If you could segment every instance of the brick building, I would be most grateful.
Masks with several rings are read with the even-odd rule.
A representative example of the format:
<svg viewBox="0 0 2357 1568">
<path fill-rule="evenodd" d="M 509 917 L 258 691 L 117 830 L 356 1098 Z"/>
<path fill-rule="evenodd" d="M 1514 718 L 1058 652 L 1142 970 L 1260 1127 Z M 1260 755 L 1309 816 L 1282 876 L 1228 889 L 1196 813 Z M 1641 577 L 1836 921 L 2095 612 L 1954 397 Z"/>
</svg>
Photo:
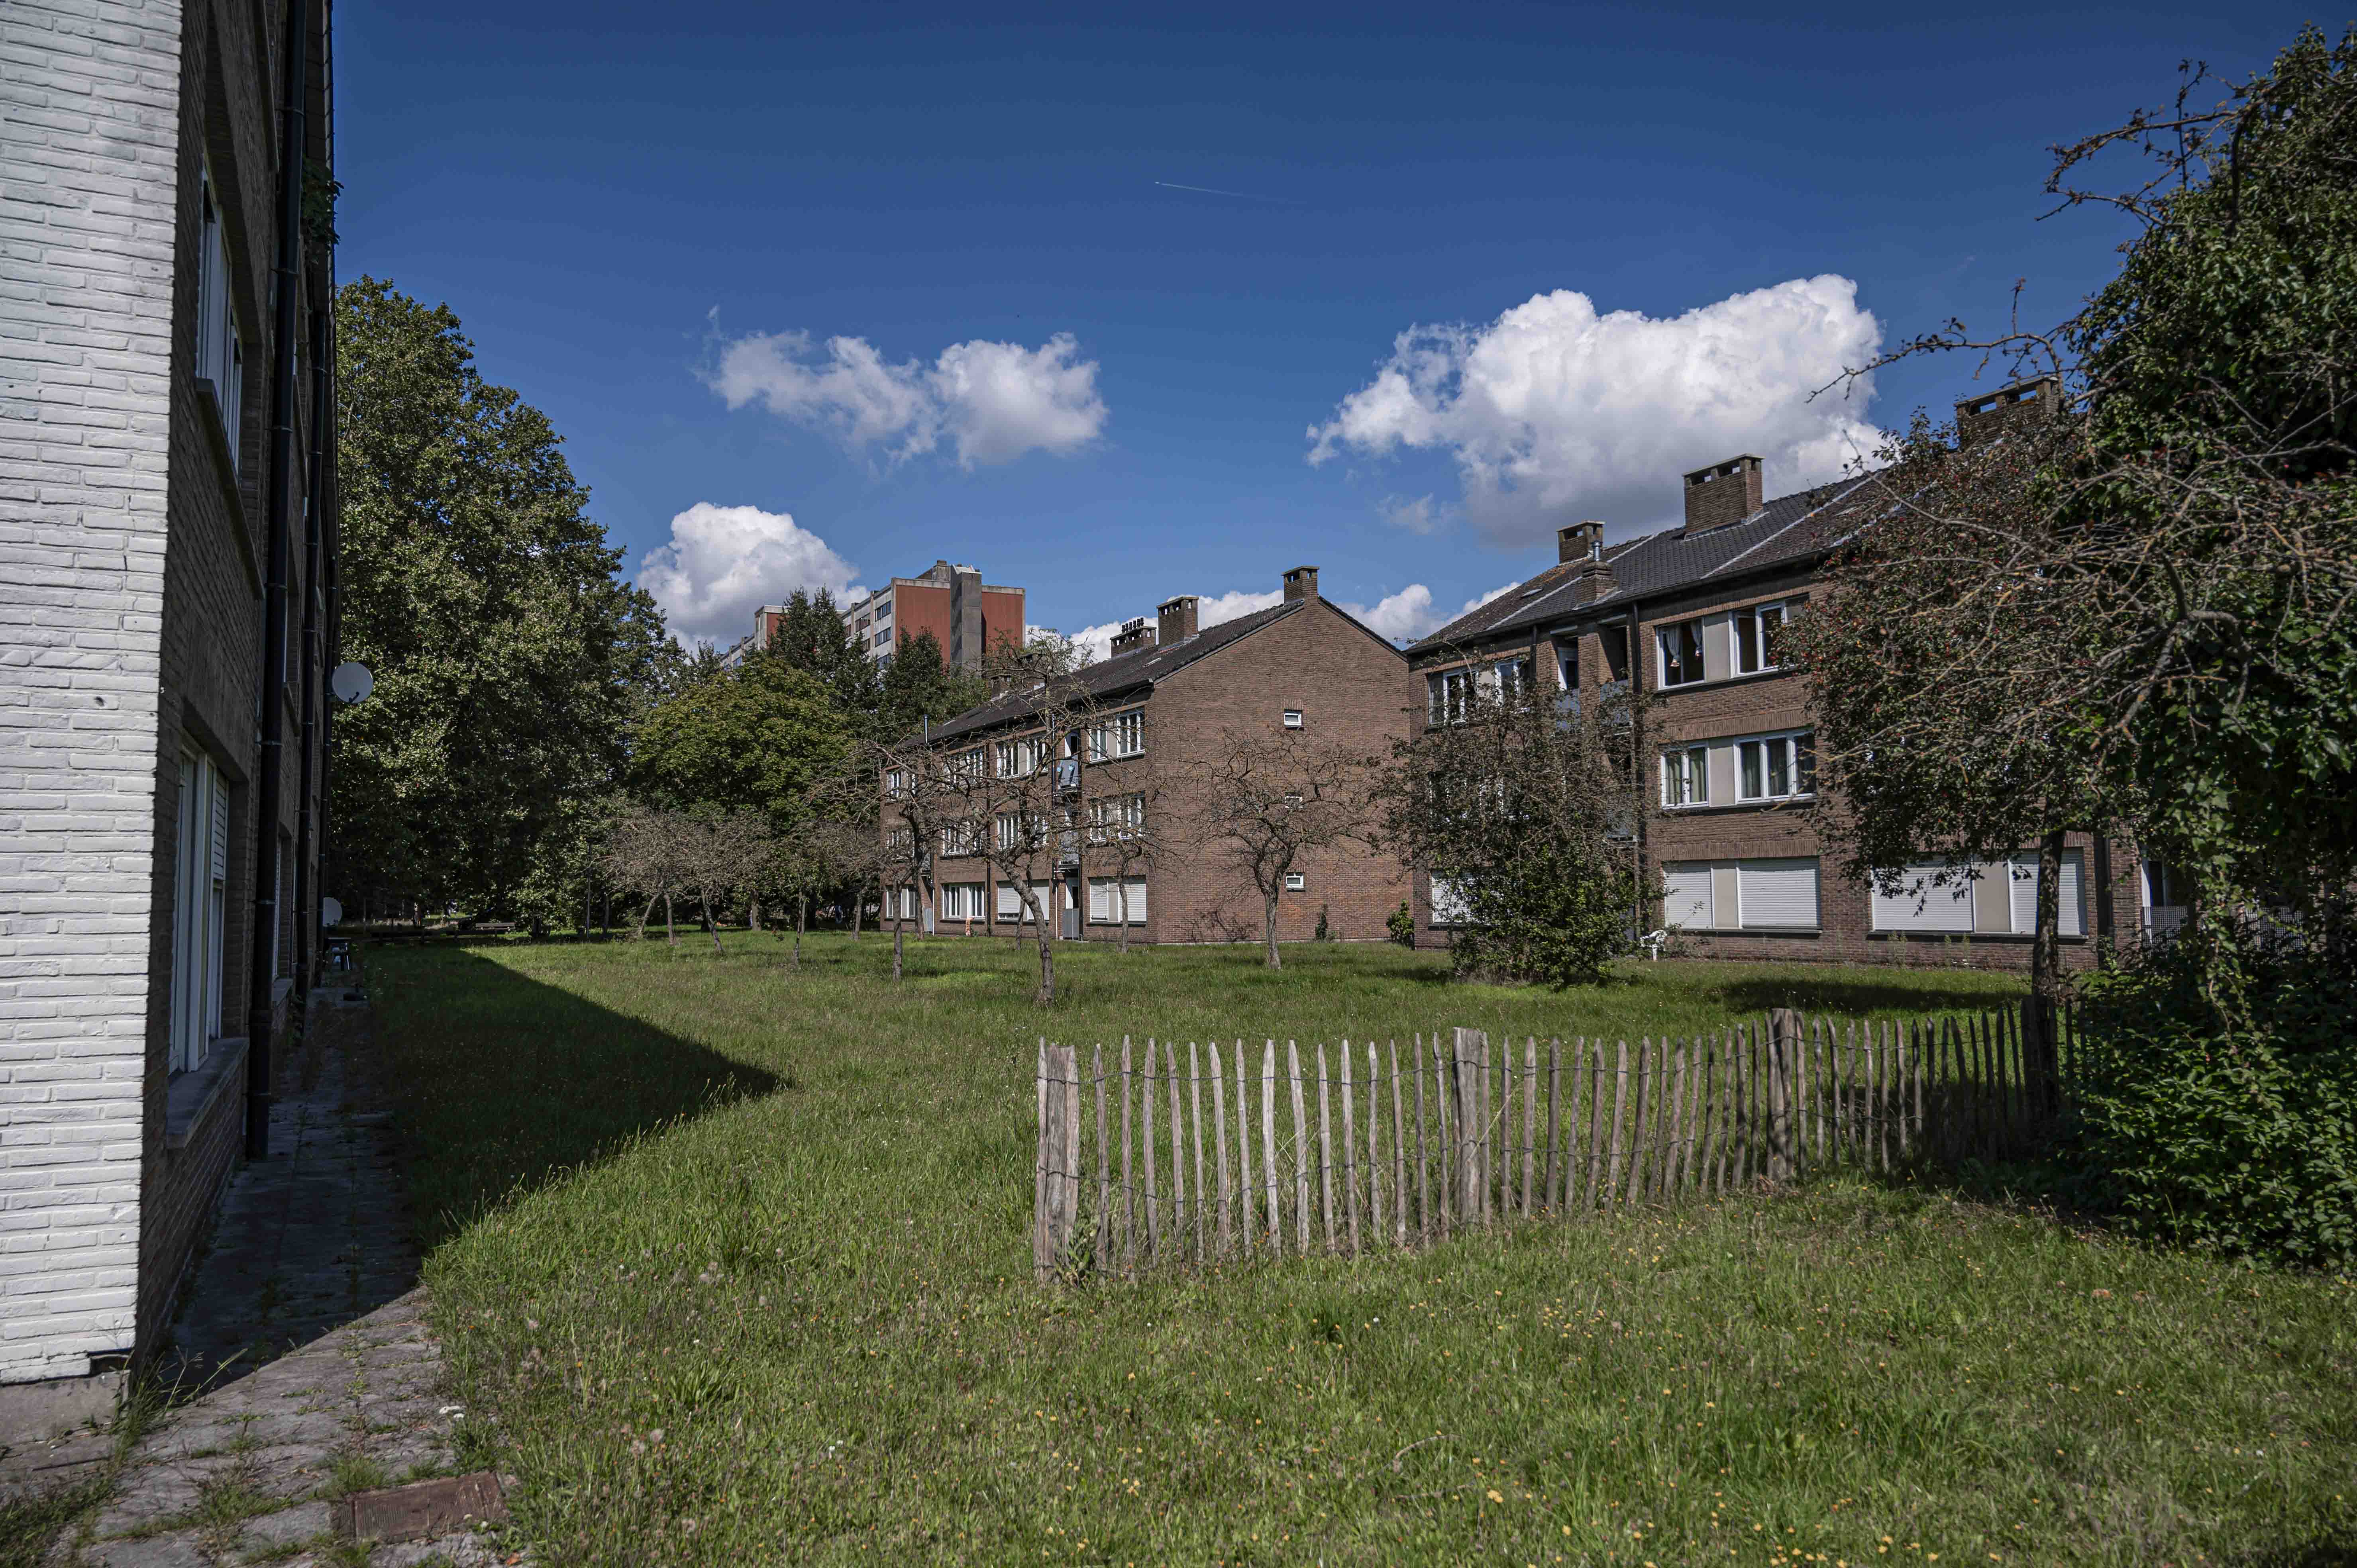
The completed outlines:
<svg viewBox="0 0 2357 1568">
<path fill-rule="evenodd" d="M 1810 710 L 1801 672 L 1778 658 L 1782 626 L 1805 611 L 1825 560 L 1885 502 L 1870 478 L 1854 478 L 1770 499 L 1763 497 L 1760 459 L 1744 454 L 1684 476 L 1684 526 L 1608 545 L 1599 521 L 1561 529 L 1557 564 L 1410 648 L 1410 660 L 1426 687 L 1426 723 L 1445 724 L 1473 685 L 1525 680 L 1594 703 L 1607 684 L 1636 679 L 1657 700 L 1641 711 L 1651 811 L 1636 825 L 1636 852 L 1666 894 L 1641 919 L 1674 930 L 1684 951 L 1719 959 L 1957 961 L 2027 967 L 2036 904 L 2036 847 L 2030 844 L 1960 890 L 1928 886 L 1929 865 L 1909 868 L 1909 890 L 1895 897 L 1871 891 L 1826 863 L 1804 809 L 1815 800 Z M 2163 878 L 2101 838 L 2071 834 L 2061 885 L 2061 929 L 2066 964 L 2092 963 L 2091 936 L 2126 940 L 2175 921 Z M 2055 386 L 2033 381 L 1958 404 L 1966 433 L 2052 409 Z M 1445 940 L 1455 909 L 1446 877 L 1417 876 L 1418 941 Z"/>
<path fill-rule="evenodd" d="M 11 585 L 0 600 L 0 1442 L 105 1414 L 129 1365 L 158 1348 L 183 1274 L 228 1174 L 267 1111 L 271 1044 L 297 1021 L 317 922 L 328 666 L 335 618 L 330 238 L 323 223 L 332 157 L 327 0 L 26 0 L 8 8 L 9 67 L 0 77 L 1 237 L 7 255 L 0 342 L 0 547 Z"/>
<path fill-rule="evenodd" d="M 977 674 L 994 651 L 1021 647 L 1025 639 L 1025 589 L 983 584 L 979 569 L 939 560 L 921 576 L 891 578 L 889 585 L 842 607 L 840 612 L 854 646 L 880 669 L 888 665 L 899 648 L 922 632 L 932 633 L 949 669 Z M 755 646 L 765 646 L 772 622 L 757 617 Z M 762 618 L 781 612 L 781 607 L 763 607 Z"/>
<path fill-rule="evenodd" d="M 1199 627 L 1197 598 L 1182 595 L 1161 605 L 1155 621 L 1131 621 L 1105 660 L 1082 669 L 1076 684 L 1086 724 L 1067 736 L 1045 735 L 1036 694 L 1014 690 L 932 730 L 929 738 L 944 768 L 1052 770 L 1053 794 L 1040 797 L 1050 822 L 1032 880 L 1068 937 L 1113 940 L 1119 936 L 1125 886 L 1130 940 L 1154 942 L 1236 940 L 1263 932 L 1260 896 L 1211 857 L 1187 852 L 1170 829 L 1192 816 L 1227 734 L 1291 730 L 1383 755 L 1421 710 L 1421 687 L 1395 646 L 1318 595 L 1316 567 L 1286 571 L 1278 605 L 1208 628 Z M 1386 918 L 1409 897 L 1408 875 L 1396 860 L 1350 843 L 1304 853 L 1278 901 L 1279 940 L 1308 940 L 1324 915 L 1329 934 L 1346 941 L 1383 939 Z M 930 922 L 939 931 L 980 934 L 1028 929 L 1020 893 L 981 855 L 951 839 L 930 847 L 940 908 L 924 911 L 914 890 L 897 893 L 888 914 Z M 886 832 L 907 831 L 887 779 Z"/>
</svg>

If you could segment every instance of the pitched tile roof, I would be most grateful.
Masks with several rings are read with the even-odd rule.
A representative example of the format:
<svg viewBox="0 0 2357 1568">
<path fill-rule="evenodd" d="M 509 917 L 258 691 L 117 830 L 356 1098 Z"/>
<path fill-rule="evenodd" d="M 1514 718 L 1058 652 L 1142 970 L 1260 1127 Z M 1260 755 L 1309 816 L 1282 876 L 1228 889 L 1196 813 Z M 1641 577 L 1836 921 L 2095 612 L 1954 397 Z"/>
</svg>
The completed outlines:
<svg viewBox="0 0 2357 1568">
<path fill-rule="evenodd" d="M 1692 532 L 1681 526 L 1607 547 L 1604 558 L 1613 573 L 1611 590 L 1584 602 L 1577 596 L 1580 562 L 1560 563 L 1410 646 L 1410 653 L 1496 638 L 1660 594 L 1821 554 L 1835 546 L 1884 503 L 1880 492 L 1868 488 L 1875 476 L 1870 473 L 1776 499 L 1737 523 Z"/>
<path fill-rule="evenodd" d="M 1148 686 L 1302 608 L 1303 601 L 1287 601 L 1210 628 L 1171 644 L 1136 650 L 1082 667 L 1075 675 L 1080 696 L 1099 703 Z M 1037 685 L 994 699 L 947 720 L 931 732 L 935 742 L 994 729 L 1027 718 L 1037 709 Z"/>
</svg>

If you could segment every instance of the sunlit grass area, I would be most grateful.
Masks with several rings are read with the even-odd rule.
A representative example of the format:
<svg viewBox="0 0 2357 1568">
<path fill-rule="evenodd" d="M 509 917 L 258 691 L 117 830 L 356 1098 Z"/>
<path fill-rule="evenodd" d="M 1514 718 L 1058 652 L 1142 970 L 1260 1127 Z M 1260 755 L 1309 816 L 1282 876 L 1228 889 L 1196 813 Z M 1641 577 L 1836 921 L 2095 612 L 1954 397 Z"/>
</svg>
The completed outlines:
<svg viewBox="0 0 2357 1568">
<path fill-rule="evenodd" d="M 705 942 L 374 950 L 377 1066 L 398 1102 L 439 1312 L 479 1460 L 522 1477 L 522 1520 L 549 1562 L 1401 1563 L 2339 1563 L 2357 1550 L 2357 1288 L 2115 1243 L 2043 1217 L 1920 1187 L 1832 1178 L 1802 1191 L 1475 1236 L 1419 1255 L 1294 1262 L 1204 1276 L 1041 1291 L 1028 1276 L 1035 1039 L 1400 1037 L 1460 1024 L 1522 1034 L 1689 1035 L 1781 1003 L 1857 1016 L 1978 1007 L 2019 994 L 2011 979 L 1974 972 L 1634 963 L 1611 986 L 1562 993 L 1447 984 L 1441 959 L 1392 948 L 1288 948 L 1283 975 L 1260 971 L 1251 949 L 1060 951 L 1064 1001 L 1029 1005 L 1030 955 L 987 940 L 910 941 L 907 980 L 892 983 L 886 938 L 813 937 L 797 969 L 775 937 L 731 934 L 720 957 Z"/>
</svg>

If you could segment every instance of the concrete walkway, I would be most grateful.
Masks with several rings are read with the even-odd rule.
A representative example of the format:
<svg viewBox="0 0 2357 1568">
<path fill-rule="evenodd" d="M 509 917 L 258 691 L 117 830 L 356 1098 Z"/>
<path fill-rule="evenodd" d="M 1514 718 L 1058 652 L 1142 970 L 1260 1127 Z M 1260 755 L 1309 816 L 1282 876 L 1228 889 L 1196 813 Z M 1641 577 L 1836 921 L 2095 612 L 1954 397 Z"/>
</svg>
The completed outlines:
<svg viewBox="0 0 2357 1568">
<path fill-rule="evenodd" d="M 433 1336 L 382 1118 L 351 1102 L 368 1025 L 365 1009 L 339 1008 L 316 1003 L 314 1036 L 272 1112 L 272 1157 L 238 1171 L 158 1371 L 159 1381 L 193 1395 L 166 1413 L 123 1460 L 111 1499 L 51 1551 L 49 1563 L 102 1568 L 192 1568 L 199 1564 L 477 1564 L 514 1561 L 488 1533 L 462 1527 L 430 1506 L 454 1495 L 452 1484 L 386 1490 L 454 1472 L 453 1436 L 465 1416 L 446 1395 L 440 1348 Z M 498 1487 L 486 1477 L 463 1494 L 478 1504 Z M 371 1546 L 368 1536 L 421 1534 L 425 1538 Z"/>
</svg>

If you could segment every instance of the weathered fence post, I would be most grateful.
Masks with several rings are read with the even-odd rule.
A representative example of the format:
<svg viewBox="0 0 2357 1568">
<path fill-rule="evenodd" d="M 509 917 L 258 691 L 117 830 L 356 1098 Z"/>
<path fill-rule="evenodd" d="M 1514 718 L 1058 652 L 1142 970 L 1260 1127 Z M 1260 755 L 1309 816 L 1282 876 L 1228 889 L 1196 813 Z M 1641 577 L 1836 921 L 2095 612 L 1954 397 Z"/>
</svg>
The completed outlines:
<svg viewBox="0 0 2357 1568">
<path fill-rule="evenodd" d="M 1794 1170 L 1792 1125 L 1794 1089 L 1793 1075 L 1802 1043 L 1801 1015 L 1792 1008 L 1775 1008 L 1770 1013 L 1768 1076 L 1770 1095 L 1769 1179 L 1780 1183 L 1791 1180 Z"/>
</svg>

